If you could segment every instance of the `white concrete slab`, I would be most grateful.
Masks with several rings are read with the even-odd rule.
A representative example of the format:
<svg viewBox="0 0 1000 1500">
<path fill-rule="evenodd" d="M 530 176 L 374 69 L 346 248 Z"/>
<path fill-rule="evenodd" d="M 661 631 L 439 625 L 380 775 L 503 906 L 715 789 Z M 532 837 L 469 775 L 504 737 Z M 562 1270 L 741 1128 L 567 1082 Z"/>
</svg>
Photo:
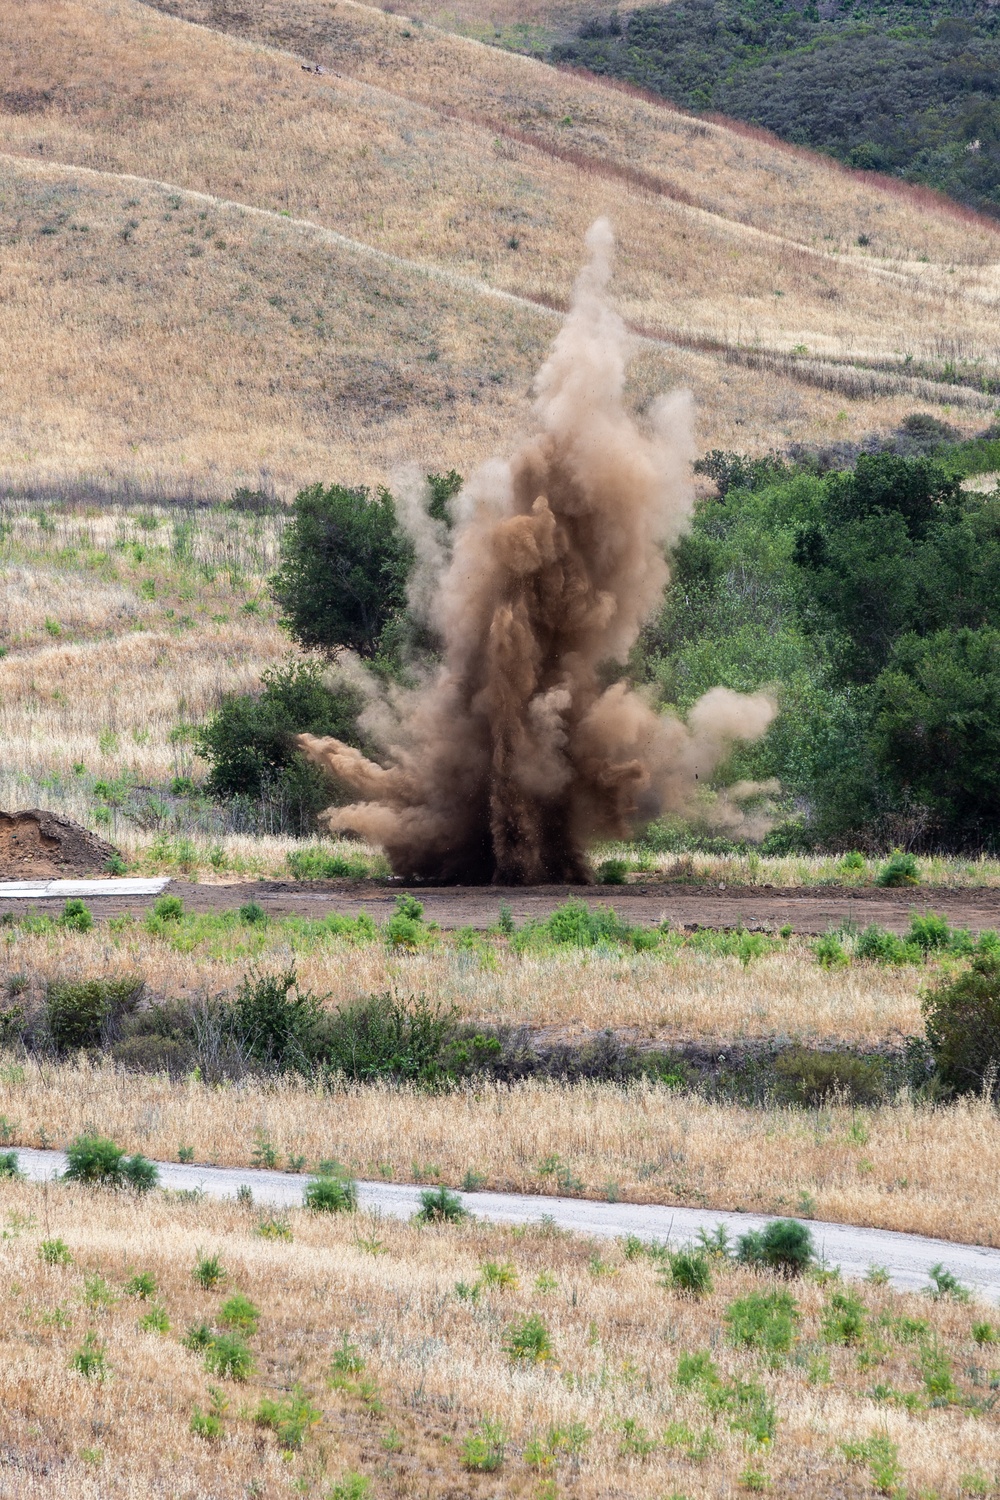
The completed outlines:
<svg viewBox="0 0 1000 1500">
<path fill-rule="evenodd" d="M 109 877 L 89 880 L 56 879 L 13 882 L 0 882 L 0 899 L 61 899 L 81 897 L 157 895 L 170 883 L 170 876 L 149 879 Z"/>
<path fill-rule="evenodd" d="M 732 1238 L 767 1224 L 770 1216 L 662 1205 L 612 1204 L 581 1199 L 481 1192 L 458 1194 L 472 1215 L 494 1222 L 528 1224 L 546 1218 L 558 1226 L 585 1235 L 610 1238 L 633 1234 L 647 1240 L 678 1244 L 693 1240 L 701 1228 L 710 1232 L 723 1223 Z M 809 1220 L 817 1253 L 848 1278 L 863 1278 L 873 1264 L 885 1267 L 894 1286 L 911 1292 L 928 1288 L 930 1267 L 941 1263 L 980 1298 L 1000 1299 L 1000 1249 L 952 1242 L 905 1233 Z M 308 1177 L 273 1171 L 157 1162 L 162 1189 L 197 1191 L 216 1199 L 235 1198 L 240 1187 L 249 1187 L 259 1205 L 299 1207 Z M 406 1219 L 419 1210 L 421 1187 L 364 1181 L 358 1183 L 360 1209 Z M 20 1169 L 33 1181 L 51 1180 L 65 1169 L 65 1155 L 59 1151 L 17 1148 Z"/>
</svg>

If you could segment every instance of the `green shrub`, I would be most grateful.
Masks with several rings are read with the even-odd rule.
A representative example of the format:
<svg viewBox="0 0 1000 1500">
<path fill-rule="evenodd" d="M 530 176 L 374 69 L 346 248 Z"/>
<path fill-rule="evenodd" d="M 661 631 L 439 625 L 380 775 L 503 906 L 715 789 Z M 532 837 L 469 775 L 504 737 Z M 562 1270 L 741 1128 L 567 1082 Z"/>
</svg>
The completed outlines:
<svg viewBox="0 0 1000 1500">
<path fill-rule="evenodd" d="M 0 1179 L 13 1180 L 23 1180 L 25 1174 L 20 1169 L 17 1151 L 9 1151 L 0 1153 Z"/>
<path fill-rule="evenodd" d="M 665 1263 L 660 1273 L 666 1285 L 675 1290 L 698 1299 L 710 1294 L 713 1288 L 713 1280 L 708 1255 L 704 1250 L 688 1247 L 676 1252 L 666 1251 L 664 1257 Z"/>
<path fill-rule="evenodd" d="M 731 1341 L 736 1345 L 750 1348 L 773 1360 L 790 1352 L 799 1315 L 792 1294 L 786 1290 L 765 1293 L 752 1293 L 731 1303 L 724 1314 Z"/>
<path fill-rule="evenodd" d="M 310 1072 L 316 1054 L 318 1029 L 323 1013 L 321 1001 L 309 992 L 298 990 L 294 966 L 281 974 L 261 974 L 251 968 L 241 983 L 228 1013 L 234 1039 L 247 1059 L 268 1069 L 280 1072 Z"/>
<path fill-rule="evenodd" d="M 72 1256 L 66 1244 L 59 1238 L 45 1240 L 40 1243 L 38 1254 L 43 1263 L 50 1266 L 67 1265 L 72 1264 Z"/>
<path fill-rule="evenodd" d="M 555 1353 L 551 1335 L 545 1323 L 538 1314 L 531 1314 L 510 1326 L 502 1347 L 512 1361 L 539 1363 L 546 1362 L 554 1358 Z"/>
<path fill-rule="evenodd" d="M 960 1093 L 978 1092 L 986 1087 L 993 1088 L 1000 1072 L 1000 954 L 988 951 L 975 955 L 969 969 L 952 978 L 944 977 L 927 993 L 922 1002 L 926 1035 L 939 1077 L 946 1087 Z"/>
<path fill-rule="evenodd" d="M 339 1481 L 335 1482 L 328 1492 L 325 1500 L 368 1500 L 371 1489 L 371 1480 L 356 1471 L 348 1471 Z"/>
<path fill-rule="evenodd" d="M 849 961 L 847 953 L 842 943 L 836 934 L 831 932 L 824 935 L 814 944 L 813 951 L 819 965 L 827 970 L 845 966 Z"/>
<path fill-rule="evenodd" d="M 90 931 L 93 926 L 93 918 L 91 912 L 82 900 L 74 898 L 66 901 L 63 912 L 59 919 L 59 925 L 68 930 L 84 933 Z"/>
<path fill-rule="evenodd" d="M 858 937 L 855 947 L 855 955 L 859 960 L 891 965 L 898 965 L 920 961 L 923 955 L 920 949 L 910 945 L 894 934 L 871 923 Z"/>
<path fill-rule="evenodd" d="M 324 679 L 324 667 L 316 661 L 292 661 L 266 670 L 262 675 L 260 694 L 225 695 L 216 714 L 196 732 L 196 747 L 211 767 L 204 787 L 210 795 L 224 800 L 238 798 L 269 804 L 269 825 L 304 834 L 315 827 L 315 815 L 334 799 L 330 784 L 319 769 L 306 760 L 293 741 L 299 732 L 332 737 L 351 743 L 358 743 L 357 716 L 363 704 L 360 692 L 347 684 L 331 688 Z"/>
<path fill-rule="evenodd" d="M 170 1325 L 169 1318 L 166 1308 L 160 1304 L 154 1304 L 149 1310 L 138 1319 L 138 1326 L 141 1331 L 165 1334 L 169 1331 Z"/>
<path fill-rule="evenodd" d="M 423 904 L 407 892 L 396 896 L 396 911 L 384 927 L 385 938 L 391 947 L 415 950 L 428 940 L 429 932 L 423 921 Z"/>
<path fill-rule="evenodd" d="M 199 1251 L 196 1257 L 196 1262 L 192 1272 L 192 1277 L 202 1289 L 210 1290 L 224 1283 L 228 1275 L 221 1261 L 221 1257 L 218 1253 L 208 1256 Z"/>
<path fill-rule="evenodd" d="M 125 1284 L 124 1290 L 127 1295 L 139 1297 L 141 1299 L 146 1300 L 155 1295 L 157 1288 L 156 1279 L 150 1271 L 135 1273 Z"/>
<path fill-rule="evenodd" d="M 899 1493 L 903 1475 L 899 1462 L 898 1448 L 887 1435 L 874 1435 L 865 1440 L 841 1443 L 841 1450 L 846 1458 L 851 1462 L 866 1466 L 869 1470 L 874 1485 L 878 1493 L 893 1496 Z"/>
<path fill-rule="evenodd" d="M 78 1136 L 67 1148 L 67 1167 L 64 1175 L 67 1180 L 115 1188 L 130 1187 L 137 1192 L 146 1192 L 157 1185 L 158 1171 L 155 1165 L 139 1154 L 129 1157 L 110 1139 L 91 1136 Z"/>
<path fill-rule="evenodd" d="M 93 1331 L 88 1331 L 81 1346 L 70 1357 L 70 1367 L 86 1379 L 104 1380 L 108 1373 L 108 1369 L 105 1349 Z"/>
<path fill-rule="evenodd" d="M 183 1347 L 194 1352 L 201 1352 L 208 1348 L 212 1342 L 213 1336 L 212 1330 L 209 1324 L 202 1322 L 188 1327 L 185 1335 L 181 1340 Z"/>
<path fill-rule="evenodd" d="M 204 1360 L 205 1368 L 208 1373 L 242 1383 L 248 1380 L 254 1369 L 253 1353 L 238 1334 L 218 1334 L 213 1336 L 205 1351 Z"/>
<path fill-rule="evenodd" d="M 896 849 L 886 863 L 879 871 L 875 879 L 876 884 L 883 887 L 901 887 L 920 884 L 920 874 L 918 862 L 914 855 Z"/>
<path fill-rule="evenodd" d="M 218 1321 L 223 1327 L 250 1336 L 257 1332 L 260 1316 L 259 1309 L 242 1293 L 235 1293 L 219 1308 Z"/>
<path fill-rule="evenodd" d="M 413 556 L 412 546 L 399 527 L 392 495 L 380 488 L 374 496 L 366 489 L 316 485 L 298 492 L 282 534 L 279 566 L 269 585 L 293 636 L 302 646 L 332 652 L 346 646 L 368 660 L 377 656 L 386 627 L 406 609 L 406 583 Z"/>
<path fill-rule="evenodd" d="M 340 878 L 364 879 L 370 874 L 369 863 L 366 857 L 359 855 L 348 856 L 316 847 L 291 851 L 287 856 L 287 865 L 296 880 L 324 880 Z"/>
<path fill-rule="evenodd" d="M 657 947 L 663 939 L 659 930 L 632 926 L 621 919 L 613 909 L 606 907 L 594 907 L 579 899 L 570 899 L 543 920 L 526 922 L 515 937 L 515 945 L 520 950 L 554 945 L 587 948 L 602 945 L 634 948 L 639 951 Z"/>
<path fill-rule="evenodd" d="M 871 1105 L 884 1097 L 886 1085 L 886 1066 L 881 1057 L 860 1057 L 852 1053 L 839 1051 L 823 1052 L 803 1047 L 792 1047 L 781 1052 L 774 1059 L 773 1067 L 780 1095 L 788 1100 L 812 1108 L 824 1105 L 837 1096 L 855 1104 Z"/>
<path fill-rule="evenodd" d="M 180 921 L 185 913 L 183 902 L 181 898 L 175 895 L 164 894 L 157 898 L 152 907 L 152 915 L 161 922 L 169 922 Z"/>
<path fill-rule="evenodd" d="M 945 950 L 951 946 L 953 935 L 946 917 L 941 914 L 927 912 L 922 915 L 915 913 L 911 914 L 910 928 L 906 940 L 926 953 Z"/>
<path fill-rule="evenodd" d="M 443 1053 L 456 1034 L 457 1008 L 431 1005 L 424 996 L 404 998 L 385 991 L 360 1000 L 324 1017 L 320 1045 L 322 1061 L 329 1070 L 339 1072 L 353 1080 L 362 1081 L 385 1077 L 422 1084 L 435 1083 L 443 1074 Z"/>
<path fill-rule="evenodd" d="M 203 1413 L 198 1405 L 194 1405 L 189 1425 L 191 1433 L 207 1441 L 218 1441 L 224 1434 L 224 1425 L 221 1417 L 214 1412 Z"/>
<path fill-rule="evenodd" d="M 75 981 L 53 981 L 47 986 L 45 1012 L 49 1033 L 57 1050 L 61 1051 L 100 1046 L 105 1027 L 137 1009 L 144 990 L 144 982 L 139 975 L 124 975 L 112 978 Z"/>
<path fill-rule="evenodd" d="M 322 1420 L 322 1412 L 312 1405 L 301 1390 L 297 1388 L 292 1392 L 276 1399 L 264 1397 L 260 1401 L 253 1419 L 257 1425 L 271 1429 L 275 1434 L 281 1447 L 289 1451 L 301 1448 L 310 1428 Z"/>
<path fill-rule="evenodd" d="M 502 1466 L 505 1454 L 506 1432 L 502 1424 L 489 1418 L 485 1418 L 480 1422 L 478 1432 L 466 1436 L 461 1446 L 460 1457 L 463 1467 L 472 1472 L 483 1473 L 493 1473 Z"/>
<path fill-rule="evenodd" d="M 612 858 L 602 862 L 597 871 L 597 882 L 602 884 L 625 885 L 628 871 L 628 864 L 624 859 Z"/>
<path fill-rule="evenodd" d="M 303 1197 L 304 1206 L 314 1212 L 354 1212 L 357 1208 L 357 1186 L 355 1181 L 349 1177 L 331 1174 L 317 1176 L 307 1185 Z"/>
<path fill-rule="evenodd" d="M 415 1217 L 417 1222 L 423 1224 L 447 1222 L 456 1223 L 469 1218 L 469 1214 L 458 1195 L 442 1184 L 440 1187 L 424 1189 L 420 1195 L 421 1206 Z"/>
<path fill-rule="evenodd" d="M 947 1298 L 962 1303 L 968 1303 L 971 1299 L 971 1292 L 950 1272 L 939 1262 L 929 1270 L 928 1275 L 932 1284 L 927 1293 L 936 1300 Z"/>
<path fill-rule="evenodd" d="M 738 1239 L 736 1257 L 740 1263 L 770 1269 L 791 1277 L 803 1273 L 814 1261 L 813 1237 L 807 1227 L 795 1220 L 783 1219 L 770 1222 L 763 1231 L 751 1231 Z"/>
<path fill-rule="evenodd" d="M 857 1293 L 834 1291 L 823 1314 L 821 1323 L 822 1335 L 827 1344 L 852 1345 L 863 1342 L 867 1325 L 867 1311 L 863 1302 Z"/>
<path fill-rule="evenodd" d="M 240 921 L 246 925 L 254 925 L 267 924 L 267 915 L 263 908 L 256 902 L 249 902 L 240 907 L 238 913 Z"/>
</svg>

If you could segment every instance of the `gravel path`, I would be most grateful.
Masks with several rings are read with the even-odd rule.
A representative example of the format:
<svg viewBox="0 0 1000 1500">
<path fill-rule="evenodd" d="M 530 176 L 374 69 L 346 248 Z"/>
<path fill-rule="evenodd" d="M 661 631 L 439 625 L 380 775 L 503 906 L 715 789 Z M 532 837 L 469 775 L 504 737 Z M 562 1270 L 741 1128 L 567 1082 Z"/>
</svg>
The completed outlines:
<svg viewBox="0 0 1000 1500">
<path fill-rule="evenodd" d="M 711 1231 L 722 1222 L 732 1238 L 770 1222 L 767 1216 L 677 1207 L 598 1202 L 571 1198 L 478 1192 L 459 1195 L 474 1216 L 499 1223 L 527 1224 L 548 1217 L 558 1226 L 582 1234 L 609 1238 L 633 1234 L 645 1239 L 682 1243 L 693 1239 L 701 1227 Z M 831 1265 L 839 1265 L 846 1278 L 862 1278 L 873 1264 L 885 1267 L 894 1286 L 909 1292 L 927 1287 L 929 1269 L 940 1262 L 981 1297 L 1000 1300 L 1000 1250 L 927 1238 L 922 1236 L 810 1220 L 809 1225 L 819 1254 Z M 199 1190 L 216 1199 L 234 1198 L 240 1187 L 249 1187 L 257 1204 L 278 1207 L 299 1207 L 307 1179 L 300 1175 L 263 1170 L 158 1163 L 161 1187 L 172 1190 Z M 379 1182 L 358 1182 L 361 1210 L 406 1219 L 419 1208 L 420 1187 Z M 65 1155 L 60 1152 L 21 1148 L 17 1152 L 21 1169 L 34 1181 L 50 1180 L 65 1169 Z"/>
</svg>

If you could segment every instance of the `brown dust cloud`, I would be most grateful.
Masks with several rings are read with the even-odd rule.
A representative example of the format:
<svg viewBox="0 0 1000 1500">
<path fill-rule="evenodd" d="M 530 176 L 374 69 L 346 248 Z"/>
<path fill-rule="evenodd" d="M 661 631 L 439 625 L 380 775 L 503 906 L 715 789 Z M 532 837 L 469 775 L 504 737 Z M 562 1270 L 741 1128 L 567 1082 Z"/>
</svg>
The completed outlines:
<svg viewBox="0 0 1000 1500">
<path fill-rule="evenodd" d="M 659 712 L 623 679 L 608 685 L 610 663 L 623 667 L 642 626 L 657 609 L 669 577 L 664 551 L 684 532 L 692 509 L 692 401 L 685 391 L 657 399 L 640 430 L 623 405 L 628 333 L 607 297 L 614 241 L 607 221 L 597 221 L 587 236 L 589 259 L 577 280 L 571 308 L 535 381 L 535 430 L 509 461 L 490 462 L 470 479 L 454 502 L 452 535 L 405 492 L 399 509 L 417 552 L 409 608 L 437 633 L 443 650 L 435 674 L 372 717 L 383 765 L 333 738 L 300 737 L 303 750 L 359 799 L 322 815 L 332 831 L 353 831 L 382 846 L 396 875 L 439 883 L 521 885 L 592 880 L 587 851 L 595 842 L 625 837 L 662 812 L 684 813 L 735 742 L 762 736 L 776 711 L 772 700 L 714 687 L 682 719 Z M 733 826 L 742 816 L 734 800 L 716 799 L 715 820 Z"/>
</svg>

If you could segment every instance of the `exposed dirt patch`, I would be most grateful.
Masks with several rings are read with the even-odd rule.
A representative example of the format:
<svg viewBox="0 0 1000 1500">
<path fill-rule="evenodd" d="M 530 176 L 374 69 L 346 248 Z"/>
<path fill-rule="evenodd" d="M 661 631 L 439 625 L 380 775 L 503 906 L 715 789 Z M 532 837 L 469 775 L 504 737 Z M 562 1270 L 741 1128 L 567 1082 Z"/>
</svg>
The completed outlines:
<svg viewBox="0 0 1000 1500">
<path fill-rule="evenodd" d="M 960 889 L 926 886 L 897 890 L 827 886 L 786 888 L 695 886 L 652 881 L 641 886 L 452 887 L 411 887 L 425 906 L 425 919 L 448 931 L 467 926 L 483 930 L 496 924 L 504 903 L 517 923 L 544 917 L 571 897 L 595 905 L 610 905 L 628 922 L 654 926 L 668 920 L 675 929 L 699 927 L 774 932 L 787 925 L 800 934 L 816 935 L 849 918 L 862 927 L 874 922 L 899 934 L 907 929 L 912 911 L 944 912 L 951 924 L 974 930 L 1000 929 L 1000 888 Z M 401 883 L 263 881 L 224 885 L 174 881 L 170 888 L 192 912 L 229 911 L 253 900 L 272 916 L 292 913 L 319 918 L 333 911 L 352 916 L 364 911 L 380 924 L 392 915 Z M 154 897 L 109 896 L 86 899 L 96 918 L 104 919 L 130 910 L 140 913 L 151 907 Z M 0 911 L 25 909 L 25 901 L 0 901 Z"/>
<path fill-rule="evenodd" d="M 102 874 L 108 860 L 117 852 L 114 847 L 70 819 L 37 809 L 13 813 L 0 812 L 0 879 L 54 878 Z"/>
</svg>

